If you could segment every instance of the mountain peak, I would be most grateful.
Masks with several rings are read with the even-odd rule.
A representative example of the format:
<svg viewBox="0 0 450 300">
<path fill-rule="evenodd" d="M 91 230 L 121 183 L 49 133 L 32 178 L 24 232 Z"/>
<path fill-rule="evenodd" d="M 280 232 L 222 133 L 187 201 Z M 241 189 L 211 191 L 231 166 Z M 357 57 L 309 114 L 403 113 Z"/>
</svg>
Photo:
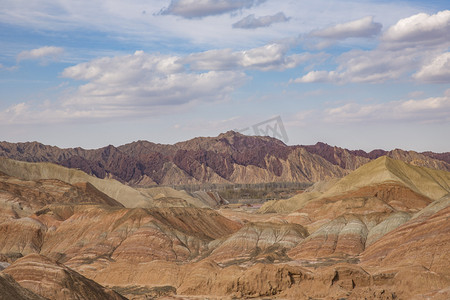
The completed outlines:
<svg viewBox="0 0 450 300">
<path fill-rule="evenodd" d="M 224 133 L 219 134 L 218 137 L 219 138 L 223 138 L 238 137 L 236 136 L 241 137 L 245 136 L 245 135 L 239 132 L 233 131 L 234 130 L 230 130 Z"/>
</svg>

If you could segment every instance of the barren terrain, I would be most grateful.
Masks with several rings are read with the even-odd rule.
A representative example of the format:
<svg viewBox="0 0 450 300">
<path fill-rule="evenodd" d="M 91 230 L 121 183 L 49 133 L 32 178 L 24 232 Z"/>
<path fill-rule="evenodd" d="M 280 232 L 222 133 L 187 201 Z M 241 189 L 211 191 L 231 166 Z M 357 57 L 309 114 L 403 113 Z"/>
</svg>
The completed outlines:
<svg viewBox="0 0 450 300">
<path fill-rule="evenodd" d="M 141 159 L 157 154 L 160 148 L 169 149 L 170 161 L 153 167 L 160 171 L 167 167 L 168 172 L 149 179 L 160 184 L 168 174 L 184 174 L 183 184 L 188 184 L 194 180 L 206 182 L 279 182 L 305 179 L 316 184 L 285 199 L 277 199 L 260 203 L 230 203 L 215 191 L 184 191 L 166 186 L 138 187 L 130 183 L 142 182 L 146 174 L 133 171 L 125 178 L 89 168 L 89 173 L 47 162 L 54 161 L 65 165 L 81 158 L 95 160 L 97 154 L 79 149 L 64 150 L 52 148 L 52 154 L 37 144 L 8 146 L 10 156 L 16 156 L 11 149 L 20 149 L 23 160 L 41 162 L 26 162 L 0 157 L 0 299 L 190 299 L 207 298 L 354 299 L 446 299 L 450 298 L 450 175 L 447 162 L 424 154 L 396 151 L 371 153 L 347 152 L 352 155 L 348 160 L 343 160 L 345 150 L 319 145 L 289 149 L 279 141 L 267 149 L 268 138 L 253 137 L 243 142 L 244 136 L 228 133 L 218 138 L 202 138 L 170 146 L 143 143 L 122 146 L 120 152 Z M 265 153 L 259 162 L 254 161 L 254 152 L 244 149 L 262 146 L 256 153 Z M 220 156 L 227 167 L 223 169 L 207 158 Z M 119 150 L 110 147 L 106 162 L 120 154 Z M 118 161 L 110 161 L 110 167 L 124 168 Z M 211 153 L 201 159 L 192 153 Z M 179 155 L 186 165 L 174 163 Z M 200 163 L 190 172 L 183 170 Z M 236 164 L 237 158 L 248 163 Z M 126 160 L 126 166 L 136 166 Z M 227 146 L 218 147 L 217 142 Z"/>
</svg>

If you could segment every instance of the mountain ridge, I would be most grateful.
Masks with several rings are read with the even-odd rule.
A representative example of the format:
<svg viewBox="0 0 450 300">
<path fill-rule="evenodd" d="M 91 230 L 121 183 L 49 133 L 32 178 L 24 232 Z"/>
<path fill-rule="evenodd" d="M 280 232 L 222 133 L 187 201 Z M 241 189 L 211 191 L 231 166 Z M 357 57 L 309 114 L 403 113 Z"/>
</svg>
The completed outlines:
<svg viewBox="0 0 450 300">
<path fill-rule="evenodd" d="M 78 169 L 99 178 L 113 178 L 124 183 L 138 186 L 161 185 L 174 185 L 216 183 L 313 182 L 343 176 L 372 160 L 384 155 L 416 165 L 442 170 L 450 171 L 450 152 L 443 153 L 406 151 L 399 149 L 388 151 L 378 149 L 368 152 L 361 150 L 349 150 L 319 142 L 314 145 L 299 145 L 289 146 L 274 138 L 266 136 L 247 136 L 231 130 L 216 137 L 200 137 L 172 144 L 159 144 L 141 140 L 116 147 L 112 145 L 96 149 L 70 148 L 61 148 L 46 145 L 36 142 L 16 143 L 0 142 L 0 156 L 22 161 L 35 162 L 52 162 L 66 167 Z"/>
</svg>

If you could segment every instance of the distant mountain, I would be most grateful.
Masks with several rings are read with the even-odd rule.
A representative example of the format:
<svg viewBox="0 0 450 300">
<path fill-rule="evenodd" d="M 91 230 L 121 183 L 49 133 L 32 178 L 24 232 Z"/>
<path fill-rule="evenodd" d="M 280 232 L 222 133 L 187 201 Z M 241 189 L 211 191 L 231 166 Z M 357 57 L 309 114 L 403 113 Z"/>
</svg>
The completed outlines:
<svg viewBox="0 0 450 300">
<path fill-rule="evenodd" d="M 66 167 L 78 169 L 100 178 L 113 178 L 123 182 L 138 186 L 163 185 L 177 185 L 211 183 L 252 183 L 275 182 L 315 182 L 343 176 L 372 160 L 384 155 L 416 165 L 442 170 L 450 171 L 450 153 L 416 152 L 397 149 L 392 151 L 375 150 L 368 153 L 361 150 L 349 150 L 320 143 L 308 146 L 289 146 L 274 138 L 258 136 L 247 136 L 230 131 L 215 137 L 200 137 L 171 145 L 158 144 L 146 141 L 139 141 L 117 147 L 110 145 L 99 149 L 89 150 L 78 148 L 63 149 L 34 142 L 20 143 L 0 142 L 0 156 L 28 162 L 52 162 Z"/>
</svg>

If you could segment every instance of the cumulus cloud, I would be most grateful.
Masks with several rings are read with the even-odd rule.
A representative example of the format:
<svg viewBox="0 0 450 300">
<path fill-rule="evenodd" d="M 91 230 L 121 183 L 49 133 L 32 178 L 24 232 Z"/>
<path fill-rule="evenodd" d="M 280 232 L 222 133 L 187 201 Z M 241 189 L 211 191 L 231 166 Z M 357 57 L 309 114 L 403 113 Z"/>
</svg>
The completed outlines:
<svg viewBox="0 0 450 300">
<path fill-rule="evenodd" d="M 413 78 L 417 80 L 425 82 L 438 83 L 450 83 L 450 51 L 445 53 L 441 54 L 433 59 L 430 63 L 425 65 L 417 72 L 413 74 Z"/>
<path fill-rule="evenodd" d="M 324 59 L 326 55 L 322 53 L 316 54 L 305 53 L 288 55 L 291 46 L 287 43 L 274 43 L 242 51 L 234 51 L 230 49 L 213 50 L 182 56 L 150 54 L 138 50 L 135 54 L 111 57 L 103 57 L 69 67 L 63 70 L 60 76 L 82 82 L 79 87 L 68 92 L 59 101 L 53 101 L 51 105 L 30 104 L 24 103 L 19 106 L 10 108 L 2 113 L 2 122 L 24 123 L 43 122 L 58 122 L 85 119 L 109 119 L 121 117 L 137 117 L 151 114 L 173 112 L 188 106 L 227 99 L 235 89 L 241 86 L 248 78 L 244 71 L 250 69 L 265 71 L 293 68 L 300 64 Z"/>
<path fill-rule="evenodd" d="M 320 30 L 314 31 L 311 34 L 312 36 L 329 39 L 343 39 L 355 37 L 371 37 L 381 32 L 382 24 L 374 22 L 372 16 L 368 16 L 354 21 L 340 24 Z"/>
<path fill-rule="evenodd" d="M 283 12 L 280 12 L 276 14 L 275 15 L 263 16 L 256 18 L 254 14 L 249 15 L 246 17 L 237 22 L 232 25 L 233 28 L 252 29 L 262 27 L 267 27 L 274 23 L 285 22 L 289 21 L 289 17 L 288 19 Z"/>
<path fill-rule="evenodd" d="M 310 71 L 305 75 L 296 79 L 290 81 L 290 83 L 304 83 L 323 82 L 335 82 L 339 80 L 342 76 L 334 71 Z"/>
<path fill-rule="evenodd" d="M 286 54 L 288 47 L 284 45 L 278 44 L 269 44 L 262 47 L 255 48 L 247 51 L 240 52 L 240 63 L 243 67 L 248 68 L 253 68 L 263 70 L 280 69 L 284 69 L 296 67 L 302 60 L 301 55 L 296 55 L 286 56 Z"/>
<path fill-rule="evenodd" d="M 418 47 L 428 45 L 444 44 L 449 45 L 450 41 L 450 10 L 444 10 L 433 15 L 429 15 L 425 13 L 420 13 L 407 18 L 402 19 L 388 29 L 384 34 L 382 38 L 386 47 Z"/>
<path fill-rule="evenodd" d="M 420 64 L 420 60 L 425 54 L 413 50 L 397 51 L 385 51 L 378 49 L 370 51 L 355 50 L 343 54 L 337 59 L 338 65 L 337 70 L 327 71 L 311 71 L 304 75 L 291 81 L 295 83 L 327 82 L 338 83 L 361 82 L 378 83 L 397 79 L 412 69 L 418 68 Z"/>
<path fill-rule="evenodd" d="M 196 70 L 216 70 L 247 69 L 253 69 L 265 71 L 272 70 L 282 70 L 296 67 L 301 64 L 310 61 L 320 60 L 327 56 L 323 53 L 315 54 L 305 53 L 288 55 L 289 45 L 273 43 L 264 46 L 242 51 L 233 51 L 230 49 L 212 50 L 199 53 L 195 53 L 188 56 L 181 61 L 184 63 L 189 64 L 191 69 Z"/>
<path fill-rule="evenodd" d="M 89 106 L 101 109 L 106 108 L 120 109 L 125 108 L 137 111 L 151 110 L 154 106 L 171 106 L 187 104 L 196 101 L 215 101 L 224 99 L 237 87 L 245 81 L 246 76 L 242 72 L 234 71 L 224 71 L 188 72 L 179 61 L 179 57 L 146 54 L 142 51 L 137 51 L 134 55 L 130 55 L 111 58 L 103 58 L 84 63 L 65 69 L 62 75 L 68 78 L 89 81 L 80 87 L 75 96 L 65 101 L 65 106 Z"/>
<path fill-rule="evenodd" d="M 157 114 L 174 112 L 193 105 L 226 100 L 236 88 L 240 86 L 246 81 L 247 77 L 244 72 L 237 70 L 223 70 L 193 71 L 187 70 L 180 61 L 180 57 L 165 55 L 152 55 L 139 50 L 131 55 L 101 58 L 69 67 L 62 72 L 62 77 L 86 82 L 60 100 L 52 102 L 52 105 L 22 103 L 11 107 L 0 113 L 1 123 L 23 123 L 27 124 L 38 123 L 67 122 L 79 120 L 89 120 L 108 119 L 128 117 L 146 117 Z"/>
<path fill-rule="evenodd" d="M 28 60 L 38 60 L 45 61 L 58 59 L 63 53 L 64 49 L 60 47 L 49 46 L 45 46 L 40 48 L 20 52 L 17 56 L 17 61 Z"/>
<path fill-rule="evenodd" d="M 399 20 L 396 24 L 389 28 L 382 38 L 378 47 L 372 50 L 353 50 L 342 54 L 336 60 L 338 67 L 334 70 L 313 70 L 306 74 L 290 81 L 297 83 L 326 82 L 338 83 L 359 82 L 380 83 L 389 80 L 396 80 L 411 74 L 414 79 L 420 82 L 445 83 L 449 81 L 449 53 L 443 53 L 450 45 L 450 11 L 443 11 L 434 15 L 418 14 L 411 17 Z M 335 28 L 323 35 L 328 37 Z M 430 62 L 430 57 L 436 58 Z M 397 47 L 400 43 L 403 47 Z"/>
<path fill-rule="evenodd" d="M 185 18 L 199 18 L 214 15 L 218 15 L 255 6 L 266 1 L 264 0 L 172 0 L 169 7 L 165 8 L 160 11 L 160 14 L 165 15 L 176 15 L 181 16 Z"/>
<path fill-rule="evenodd" d="M 349 103 L 336 107 L 325 110 L 324 119 L 329 122 L 367 122 L 384 120 L 389 121 L 408 121 L 424 123 L 441 122 L 450 122 L 450 90 L 447 90 L 443 97 L 434 97 L 418 100 L 393 101 L 391 102 L 366 105 L 355 103 Z"/>
</svg>

